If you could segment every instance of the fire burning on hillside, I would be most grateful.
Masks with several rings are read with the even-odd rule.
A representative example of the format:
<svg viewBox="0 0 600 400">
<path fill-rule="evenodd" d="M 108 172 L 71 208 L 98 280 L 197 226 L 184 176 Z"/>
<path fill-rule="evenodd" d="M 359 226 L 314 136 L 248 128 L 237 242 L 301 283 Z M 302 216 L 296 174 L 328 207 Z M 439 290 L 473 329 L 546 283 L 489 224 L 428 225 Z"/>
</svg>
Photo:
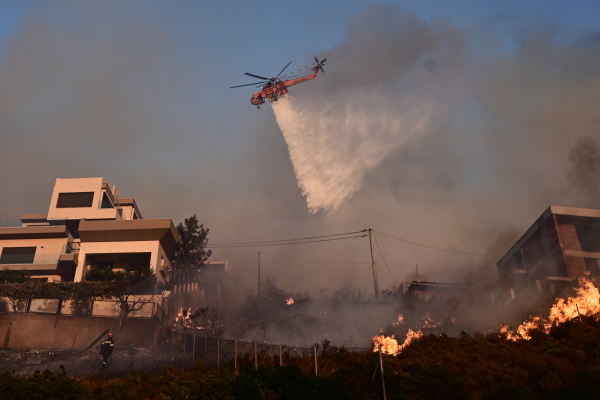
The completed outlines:
<svg viewBox="0 0 600 400">
<path fill-rule="evenodd" d="M 411 329 L 409 329 L 405 340 L 403 344 L 399 345 L 397 341 L 394 337 L 394 334 L 390 337 L 386 337 L 383 335 L 377 336 L 373 338 L 374 348 L 374 352 L 378 351 L 380 346 L 382 353 L 390 355 L 397 355 L 401 353 L 412 341 L 418 339 L 423 336 L 423 332 L 420 329 L 416 332 Z"/>
<path fill-rule="evenodd" d="M 393 323 L 394 326 L 398 325 L 402 325 L 404 322 L 404 316 L 401 314 L 399 314 L 397 319 L 398 320 Z"/>
<path fill-rule="evenodd" d="M 561 324 L 567 321 L 574 320 L 583 316 L 592 316 L 596 315 L 597 320 L 600 312 L 600 292 L 589 279 L 589 277 L 586 277 L 579 288 L 576 288 L 576 296 L 565 299 L 558 299 L 550 310 L 549 317 L 539 316 L 530 316 L 517 328 L 516 333 L 512 331 L 509 326 L 504 326 L 500 332 L 506 334 L 507 340 L 531 340 L 531 331 L 539 328 L 548 335 L 551 327 Z"/>
<path fill-rule="evenodd" d="M 383 334 L 372 338 L 374 346 L 374 352 L 378 351 L 379 347 L 381 347 L 383 354 L 396 355 L 401 353 L 412 341 L 420 338 L 424 335 L 423 330 L 428 330 L 441 327 L 444 321 L 441 320 L 436 322 L 430 317 L 429 313 L 426 312 L 423 318 L 424 323 L 422 327 L 415 331 L 409 328 L 404 342 L 400 345 L 395 338 L 395 335 L 387 336 Z M 399 314 L 396 321 L 392 322 L 392 326 L 399 326 L 404 324 L 404 318 L 403 314 Z M 454 318 L 447 320 L 446 325 L 451 325 L 455 322 Z"/>
<path fill-rule="evenodd" d="M 181 308 L 176 318 L 176 324 L 178 324 L 187 328 L 192 326 L 192 322 L 191 317 L 192 312 L 191 307 L 186 311 L 185 309 Z"/>
</svg>

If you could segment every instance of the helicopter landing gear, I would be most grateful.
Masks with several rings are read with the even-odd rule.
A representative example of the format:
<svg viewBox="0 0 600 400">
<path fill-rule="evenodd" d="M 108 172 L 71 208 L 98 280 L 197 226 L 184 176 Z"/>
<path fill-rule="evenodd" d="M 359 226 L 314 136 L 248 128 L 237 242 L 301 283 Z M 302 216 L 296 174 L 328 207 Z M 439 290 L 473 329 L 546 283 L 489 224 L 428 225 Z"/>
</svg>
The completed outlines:
<svg viewBox="0 0 600 400">
<path fill-rule="evenodd" d="M 260 109 L 260 107 L 261 106 L 257 105 L 257 109 Z"/>
</svg>

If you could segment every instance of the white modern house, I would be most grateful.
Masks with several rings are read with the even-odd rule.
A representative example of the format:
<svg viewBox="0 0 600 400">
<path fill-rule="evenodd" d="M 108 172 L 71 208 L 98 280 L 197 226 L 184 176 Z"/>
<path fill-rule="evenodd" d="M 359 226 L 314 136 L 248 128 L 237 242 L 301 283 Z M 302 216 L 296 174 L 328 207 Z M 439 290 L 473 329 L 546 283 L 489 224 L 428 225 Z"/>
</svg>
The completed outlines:
<svg viewBox="0 0 600 400">
<path fill-rule="evenodd" d="M 115 270 L 126 268 L 151 268 L 159 281 L 169 281 L 172 269 L 169 260 L 177 250 L 180 238 L 171 219 L 144 219 L 133 198 L 123 198 L 119 189 L 102 178 L 79 178 L 75 179 L 57 179 L 55 185 L 47 214 L 23 214 L 17 222 L 0 221 L 0 270 L 26 270 L 32 278 L 50 281 L 85 281 L 86 271 L 92 268 L 111 267 Z"/>
</svg>

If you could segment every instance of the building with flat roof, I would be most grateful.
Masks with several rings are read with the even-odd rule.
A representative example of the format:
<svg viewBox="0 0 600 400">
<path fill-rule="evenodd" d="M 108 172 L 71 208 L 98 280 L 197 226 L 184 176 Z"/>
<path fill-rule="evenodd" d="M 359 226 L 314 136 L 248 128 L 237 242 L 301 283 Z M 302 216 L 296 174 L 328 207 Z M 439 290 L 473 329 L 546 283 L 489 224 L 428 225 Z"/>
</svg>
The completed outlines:
<svg viewBox="0 0 600 400">
<path fill-rule="evenodd" d="M 545 211 L 497 263 L 497 268 L 501 285 L 505 290 L 509 290 L 513 298 L 528 288 L 535 287 L 538 292 L 554 295 L 577 282 L 588 273 L 598 277 L 600 270 L 600 210 L 551 206 Z"/>
<path fill-rule="evenodd" d="M 159 281 L 169 281 L 172 269 L 170 260 L 178 248 L 180 238 L 171 219 L 144 219 L 134 199 L 123 198 L 119 189 L 102 178 L 79 178 L 75 179 L 57 179 L 54 188 L 47 214 L 23 214 L 19 220 L 14 221 L 6 220 L 0 221 L 0 269 L 25 270 L 33 278 L 51 281 L 83 281 L 89 269 L 110 267 L 114 270 L 137 268 L 149 268 L 154 271 Z"/>
<path fill-rule="evenodd" d="M 470 303 L 475 303 L 475 286 L 469 283 L 464 284 L 432 282 L 424 281 L 414 281 L 410 282 L 403 282 L 395 292 L 397 297 L 401 294 L 409 297 L 420 302 L 427 303 L 431 301 L 442 302 L 446 304 L 453 305 L 464 306 Z"/>
</svg>

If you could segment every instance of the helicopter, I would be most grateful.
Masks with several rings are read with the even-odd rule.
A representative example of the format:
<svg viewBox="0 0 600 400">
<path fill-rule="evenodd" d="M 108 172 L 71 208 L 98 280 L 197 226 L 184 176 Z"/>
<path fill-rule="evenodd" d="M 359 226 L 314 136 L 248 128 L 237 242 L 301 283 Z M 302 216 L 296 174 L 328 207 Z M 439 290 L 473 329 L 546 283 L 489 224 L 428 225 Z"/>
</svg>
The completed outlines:
<svg viewBox="0 0 600 400">
<path fill-rule="evenodd" d="M 258 79 L 262 79 L 263 81 L 249 84 L 234 86 L 229 88 L 234 88 L 257 85 L 256 87 L 261 87 L 262 90 L 252 95 L 251 104 L 257 106 L 257 109 L 260 109 L 260 105 L 264 104 L 266 99 L 272 102 L 277 101 L 279 97 L 289 94 L 288 87 L 316 78 L 319 72 L 325 73 L 323 67 L 327 58 L 320 61 L 318 60 L 317 56 L 314 56 L 316 63 L 304 67 L 280 77 L 280 76 L 292 62 L 288 63 L 281 71 L 278 75 L 272 78 L 267 78 L 246 72 L 245 75 L 247 75 Z M 312 65 L 316 65 L 311 69 L 314 71 L 313 75 L 292 79 L 294 76 L 290 76 Z M 290 77 L 287 81 L 282 79 L 286 77 Z"/>
</svg>

